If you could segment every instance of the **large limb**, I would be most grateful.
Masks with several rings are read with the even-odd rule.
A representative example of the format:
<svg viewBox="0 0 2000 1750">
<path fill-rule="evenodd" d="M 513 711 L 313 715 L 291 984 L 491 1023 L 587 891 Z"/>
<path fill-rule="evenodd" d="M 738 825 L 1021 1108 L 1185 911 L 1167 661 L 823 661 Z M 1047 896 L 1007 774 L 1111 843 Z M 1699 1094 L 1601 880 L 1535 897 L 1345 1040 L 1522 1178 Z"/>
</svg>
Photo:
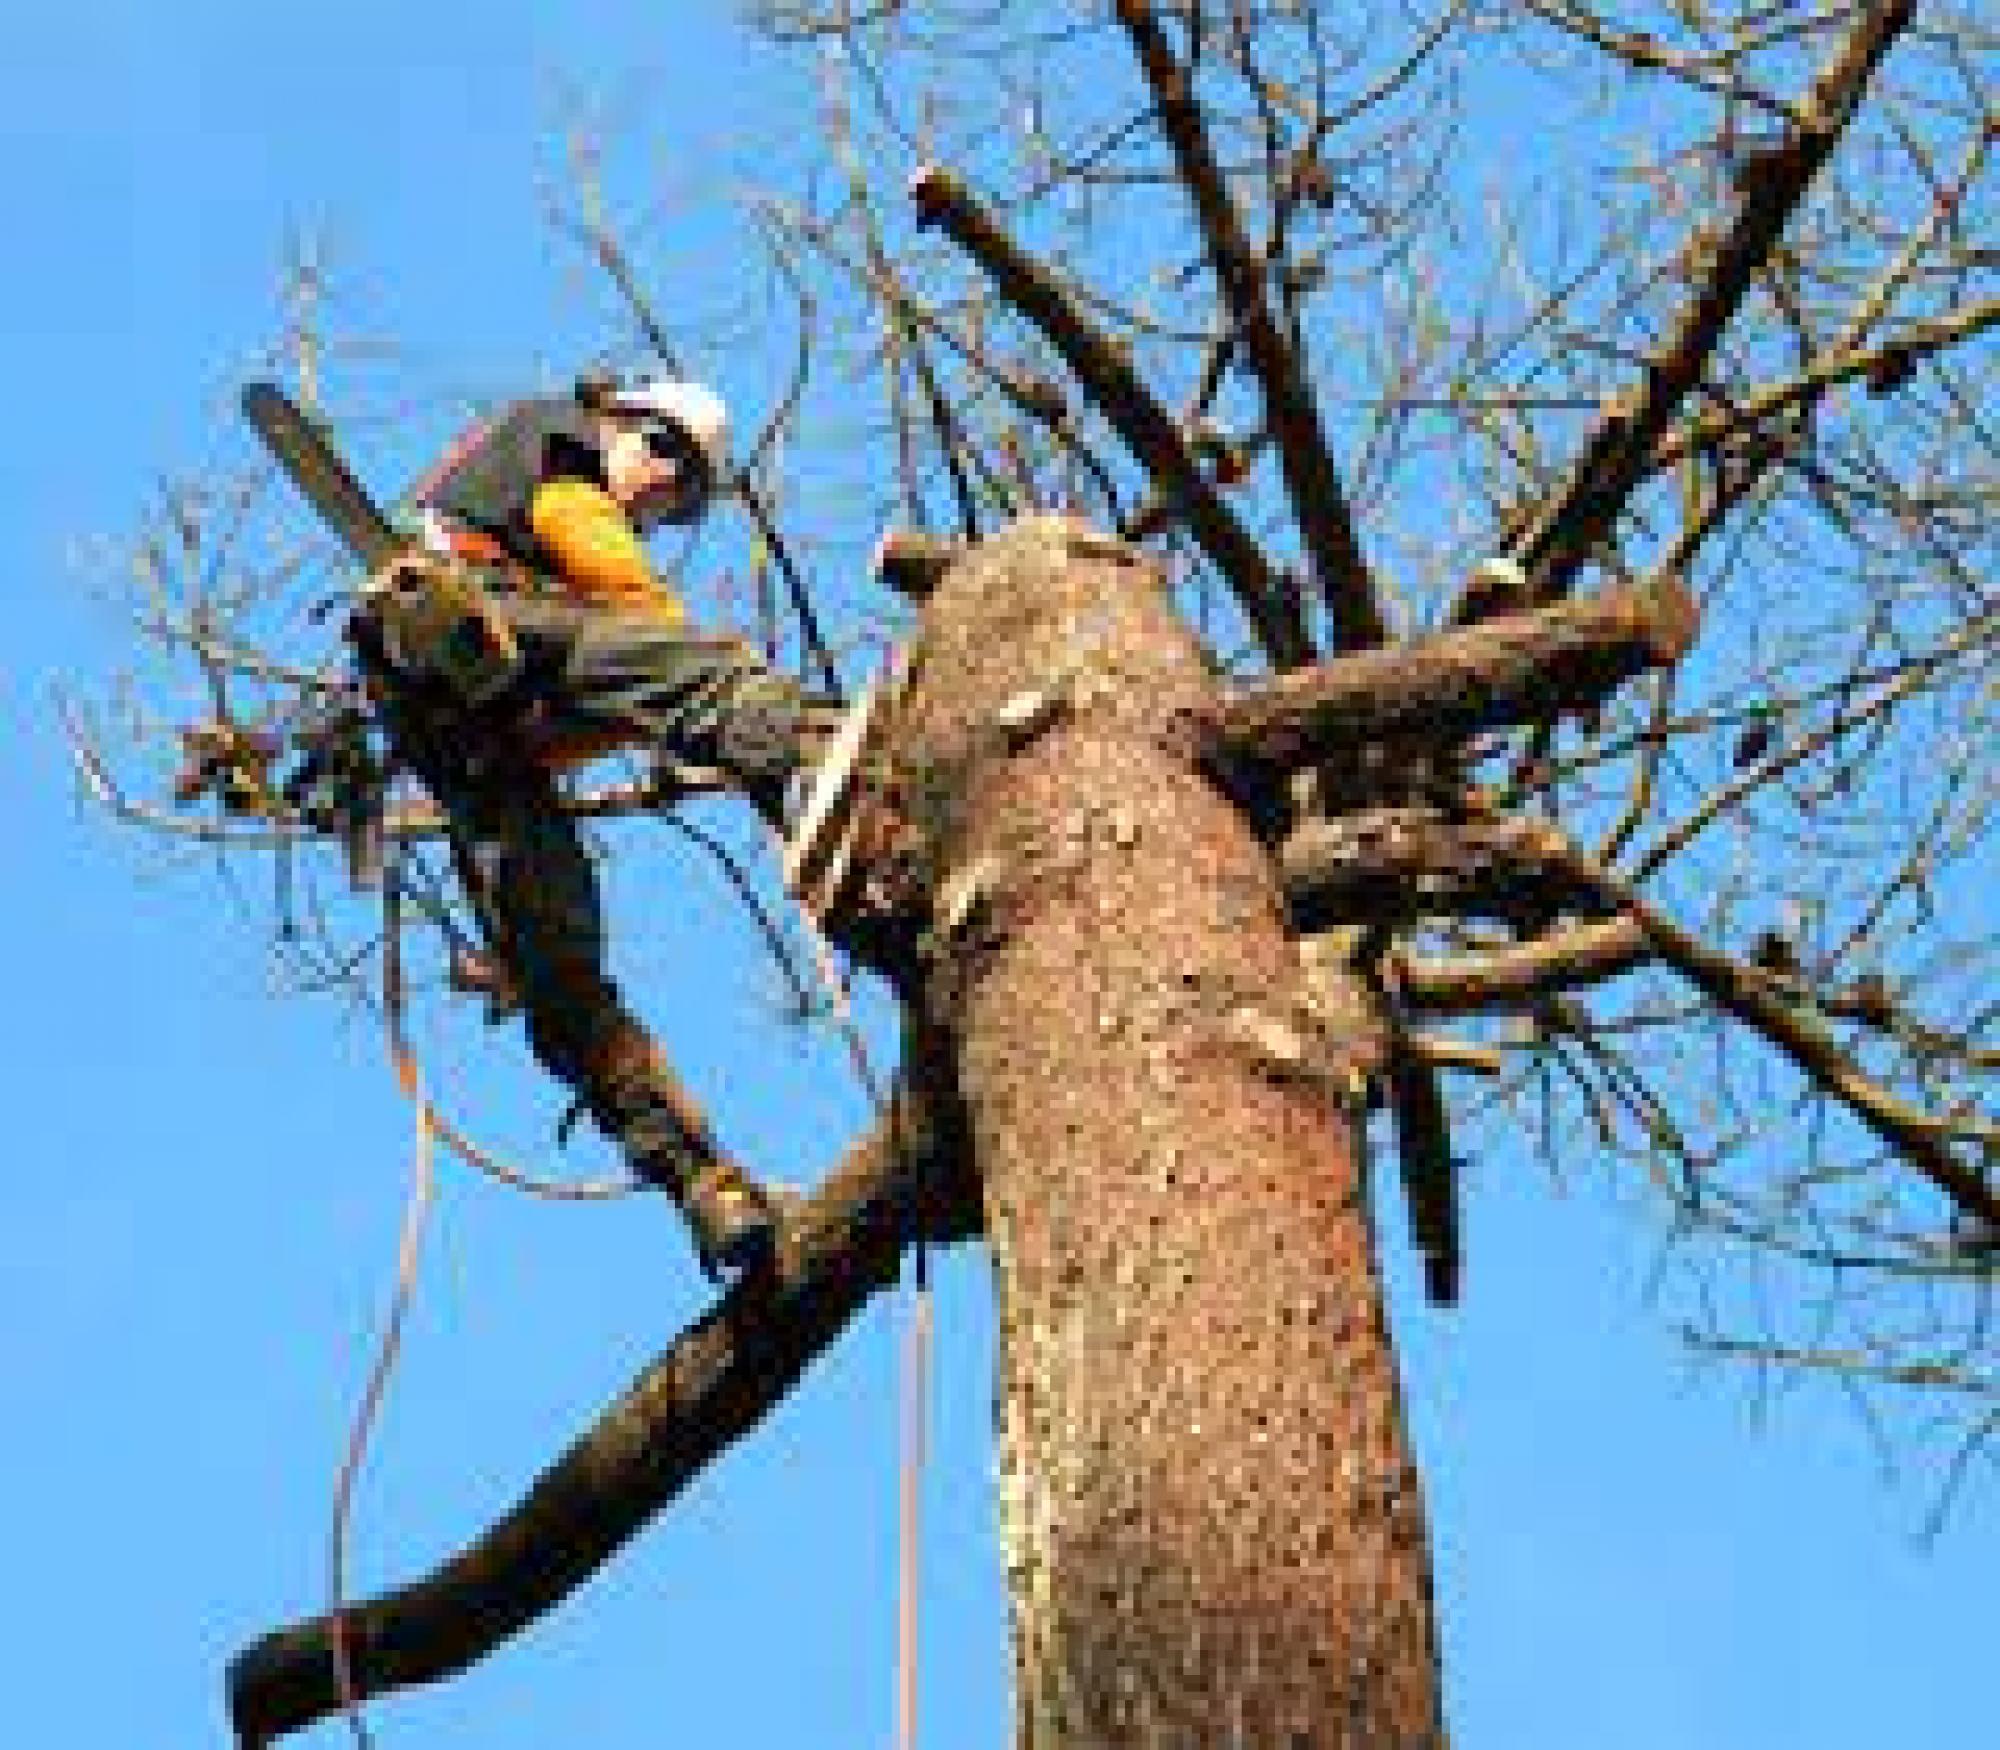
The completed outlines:
<svg viewBox="0 0 2000 1750">
<path fill-rule="evenodd" d="M 1646 359 L 1642 381 L 1606 404 L 1570 469 L 1514 552 L 1544 601 L 1564 597 L 1647 473 L 1677 409 L 1700 382 L 1722 337 L 1819 171 L 1833 152 L 1879 63 L 1915 13 L 1915 0 L 1864 0 L 1854 24 L 1795 107 L 1796 121 L 1786 139 L 1758 158 L 1729 226 L 1711 240 L 1703 236 L 1688 248 L 1689 261 L 1701 263 L 1692 290 L 1671 330 Z"/>
<path fill-rule="evenodd" d="M 1195 207 L 1210 261 L 1233 323 L 1261 387 L 1267 419 L 1287 491 L 1318 578 L 1332 611 L 1339 647 L 1352 648 L 1382 644 L 1385 630 L 1368 568 L 1298 348 L 1283 336 L 1266 292 L 1267 271 L 1251 244 L 1210 142 L 1188 69 L 1178 61 L 1150 0 L 1119 0 L 1117 11 L 1143 69 L 1181 179 Z"/>
<path fill-rule="evenodd" d="M 1377 740 L 1411 738 L 1442 745 L 1483 730 L 1592 707 L 1631 676 L 1679 660 L 1693 642 L 1697 608 L 1685 586 L 1672 579 L 1658 590 L 1622 586 L 1582 600 L 1500 617 L 1395 647 L 1351 653 L 1246 689 L 1227 700 L 1207 730 L 1219 765 L 1264 774 L 1304 767 L 1322 755 Z"/>
<path fill-rule="evenodd" d="M 1508 949 L 1450 957 L 1395 957 L 1387 979 L 1408 1008 L 1450 1012 L 1508 1009 L 1658 962 L 1688 981 L 1718 1008 L 1777 1048 L 1819 1089 L 1848 1108 L 1874 1135 L 1986 1228 L 2000 1230 L 2000 1185 L 1959 1157 L 1952 1119 L 1920 1110 L 1868 1075 L 1828 1029 L 1821 1013 L 1847 1013 L 1865 1021 L 1879 1019 L 1863 1001 L 1821 1003 L 1795 985 L 1707 945 L 1547 822 L 1490 819 L 1451 823 L 1417 810 L 1381 810 L 1343 822 L 1303 827 L 1281 854 L 1287 894 L 1295 919 L 1312 928 L 1360 913 L 1400 886 L 1418 890 L 1407 910 L 1501 909 L 1513 897 L 1604 913 L 1602 921 L 1571 925 Z"/>
<path fill-rule="evenodd" d="M 1086 392 L 1149 474 L 1180 506 L 1195 537 L 1237 597 L 1268 656 L 1283 668 L 1308 659 L 1311 651 L 1295 597 L 1252 537 L 1205 477 L 1174 420 L 1154 396 L 1123 353 L 1089 322 L 1049 271 L 1022 250 L 954 175 L 931 165 L 918 172 L 910 187 L 920 225 L 938 227 L 978 264 L 1008 303 L 1036 326 L 1064 358 Z"/>
<path fill-rule="evenodd" d="M 633 1381 L 507 1515 L 426 1577 L 341 1613 L 353 1697 L 363 1699 L 458 1674 L 575 1591 L 711 1462 L 755 1426 L 878 1289 L 894 1281 L 902 1250 L 919 1233 L 944 1242 L 976 1233 L 980 1218 L 955 1101 L 928 1060 L 909 1076 L 880 1124 L 854 1147 L 819 1192 L 789 1218 L 775 1279 L 745 1279 Z M 323 1617 L 272 1633 L 239 1654 L 228 1674 L 229 1709 L 240 1746 L 256 1750 L 330 1715 L 343 1705 L 333 1620 Z"/>
</svg>

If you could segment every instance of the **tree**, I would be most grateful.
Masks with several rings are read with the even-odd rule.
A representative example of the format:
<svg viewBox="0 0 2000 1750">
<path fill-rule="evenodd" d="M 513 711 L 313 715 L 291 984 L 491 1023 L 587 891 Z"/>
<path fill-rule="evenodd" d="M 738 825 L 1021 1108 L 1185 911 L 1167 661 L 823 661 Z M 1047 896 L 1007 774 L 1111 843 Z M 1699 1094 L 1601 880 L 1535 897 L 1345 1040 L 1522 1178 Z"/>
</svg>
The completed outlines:
<svg viewBox="0 0 2000 1750">
<path fill-rule="evenodd" d="M 796 1220 L 775 1288 L 740 1287 L 629 1390 L 505 1521 L 421 1583 L 250 1648 L 232 1675 L 238 1730 L 256 1743 L 363 1694 L 459 1669 L 569 1589 L 788 1389 L 917 1238 L 988 1237 L 1004 1306 L 1004 1500 L 1024 1743 L 1433 1743 L 1441 1737 L 1421 1519 L 1362 1199 L 1368 1106 L 1385 1109 L 1434 1294 L 1458 1291 L 1454 1174 L 1468 1136 L 1518 1113 L 1646 1171 L 1691 1256 L 1788 1272 L 1792 1328 L 1737 1327 L 1725 1283 L 1695 1340 L 1720 1353 L 1950 1394 L 1972 1457 L 1992 1427 L 1994 1378 L 1982 1314 L 1999 1232 L 1977 886 L 1988 806 L 1991 434 L 1981 422 L 1995 261 L 1974 223 L 1993 139 L 1982 26 L 1945 8 L 1668 10 L 1646 28 L 1566 3 L 1350 21 L 1313 6 L 1152 7 L 1133 0 L 1080 23 L 1062 9 L 761 8 L 766 31 L 828 52 L 830 196 L 759 208 L 778 266 L 825 305 L 800 376 L 858 329 L 884 408 L 868 469 L 897 476 L 881 573 L 916 602 L 918 668 L 892 746 L 904 831 L 832 930 L 904 1007 L 907 1047 L 893 1104 Z M 323 677 L 258 647 L 257 593 L 202 585 L 179 597 L 156 547 L 162 631 L 203 664 L 226 735 L 195 740 L 186 791 L 256 779 L 262 734 Z M 1496 147 L 1524 108 L 1577 105 L 1561 163 L 1580 213 L 1509 177 Z M 799 409 L 787 406 L 741 482 L 779 583 L 798 574 L 780 531 Z M 587 204 L 573 216 L 655 346 L 671 350 L 624 249 Z M 306 826 L 249 809 L 201 831 L 290 841 Z M 1616 144 L 1631 106 L 1648 117 L 1640 160 Z M 390 824 L 417 845 L 430 824 L 413 798 Z M 411 861 L 412 909 L 450 916 Z M 611 789 L 576 804 L 603 813 L 652 799 Z M 1445 1098 L 1451 1071 L 1492 1084 L 1478 1100 Z M 212 527 L 182 518 L 190 577 Z M 1467 1041 L 1425 1031 L 1451 1016 L 1481 1016 Z"/>
</svg>

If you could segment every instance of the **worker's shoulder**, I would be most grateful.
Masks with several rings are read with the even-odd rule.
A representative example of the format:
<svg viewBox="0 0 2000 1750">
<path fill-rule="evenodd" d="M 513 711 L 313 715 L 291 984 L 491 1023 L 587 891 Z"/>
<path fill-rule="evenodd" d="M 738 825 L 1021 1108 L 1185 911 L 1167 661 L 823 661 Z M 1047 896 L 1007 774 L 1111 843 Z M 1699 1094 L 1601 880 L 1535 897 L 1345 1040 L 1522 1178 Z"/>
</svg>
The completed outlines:
<svg viewBox="0 0 2000 1750">
<path fill-rule="evenodd" d="M 529 524 L 546 540 L 557 530 L 574 530 L 595 541 L 602 541 L 608 532 L 618 530 L 636 546 L 639 538 L 626 512 L 606 486 L 597 480 L 556 472 L 536 484 L 529 498 Z"/>
<path fill-rule="evenodd" d="M 422 501 L 481 523 L 503 522 L 522 513 L 537 487 L 550 479 L 598 480 L 601 470 L 592 418 L 571 396 L 518 399 L 466 428 L 423 484 L 420 494 Z"/>
<path fill-rule="evenodd" d="M 531 397 L 508 404 L 478 446 L 514 466 L 530 485 L 552 478 L 601 479 L 601 465 L 594 417 L 570 396 Z"/>
</svg>

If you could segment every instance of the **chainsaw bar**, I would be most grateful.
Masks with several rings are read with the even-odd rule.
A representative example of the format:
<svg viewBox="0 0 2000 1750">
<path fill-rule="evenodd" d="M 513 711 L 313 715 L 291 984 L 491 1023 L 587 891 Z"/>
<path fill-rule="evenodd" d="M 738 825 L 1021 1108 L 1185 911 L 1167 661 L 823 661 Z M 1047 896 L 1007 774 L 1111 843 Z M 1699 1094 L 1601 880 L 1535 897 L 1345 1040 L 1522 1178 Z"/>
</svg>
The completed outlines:
<svg viewBox="0 0 2000 1750">
<path fill-rule="evenodd" d="M 246 417 L 297 488 L 365 569 L 372 572 L 410 545 L 409 539 L 395 529 L 331 444 L 320 424 L 305 412 L 275 383 L 257 380 L 243 390 L 240 403 Z"/>
</svg>

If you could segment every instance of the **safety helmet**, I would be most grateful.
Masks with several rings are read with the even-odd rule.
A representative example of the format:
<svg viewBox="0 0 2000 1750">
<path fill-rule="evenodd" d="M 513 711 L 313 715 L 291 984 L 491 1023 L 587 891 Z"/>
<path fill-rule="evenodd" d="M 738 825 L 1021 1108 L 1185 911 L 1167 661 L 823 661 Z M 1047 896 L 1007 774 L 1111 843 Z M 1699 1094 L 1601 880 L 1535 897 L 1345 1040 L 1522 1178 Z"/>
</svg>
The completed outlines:
<svg viewBox="0 0 2000 1750">
<path fill-rule="evenodd" d="M 614 387 L 601 401 L 604 410 L 617 416 L 650 424 L 673 444 L 686 484 L 663 508 L 666 521 L 687 522 L 700 515 L 720 479 L 727 459 L 727 412 L 723 401 L 712 389 L 691 380 L 652 378 Z"/>
</svg>

